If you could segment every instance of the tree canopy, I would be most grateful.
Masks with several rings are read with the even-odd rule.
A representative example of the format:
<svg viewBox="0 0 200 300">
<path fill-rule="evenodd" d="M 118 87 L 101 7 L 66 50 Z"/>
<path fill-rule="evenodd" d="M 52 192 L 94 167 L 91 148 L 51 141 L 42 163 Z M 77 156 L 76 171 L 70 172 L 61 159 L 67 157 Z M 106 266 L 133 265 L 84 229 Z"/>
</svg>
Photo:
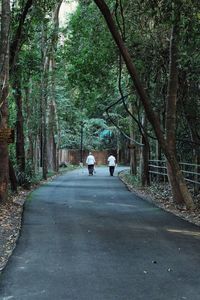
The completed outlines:
<svg viewBox="0 0 200 300">
<path fill-rule="evenodd" d="M 189 197 L 179 167 L 179 161 L 191 162 L 200 166 L 200 135 L 199 68 L 200 64 L 199 49 L 200 44 L 199 33 L 200 14 L 198 0 L 158 1 L 130 1 L 125 0 L 107 1 L 99 0 L 75 1 L 35 1 L 31 0 L 21 1 L 1 0 L 1 45 L 0 62 L 1 70 L 0 129 L 3 133 L 7 127 L 15 129 L 15 143 L 8 145 L 4 138 L 0 143 L 0 201 L 5 201 L 9 186 L 14 187 L 15 175 L 19 184 L 28 183 L 42 168 L 43 178 L 47 177 L 48 170 L 58 171 L 59 163 L 59 149 L 80 149 L 80 142 L 85 150 L 99 150 L 114 149 L 126 153 L 126 161 L 130 162 L 133 173 L 142 174 L 144 184 L 148 184 L 148 159 L 166 159 L 168 163 L 168 177 L 174 191 L 174 199 L 180 203 Z M 65 21 L 60 26 L 60 13 L 65 7 L 69 7 L 64 14 Z M 70 2 L 77 7 L 70 13 Z M 9 176 L 9 164 L 13 166 L 12 171 Z"/>
</svg>

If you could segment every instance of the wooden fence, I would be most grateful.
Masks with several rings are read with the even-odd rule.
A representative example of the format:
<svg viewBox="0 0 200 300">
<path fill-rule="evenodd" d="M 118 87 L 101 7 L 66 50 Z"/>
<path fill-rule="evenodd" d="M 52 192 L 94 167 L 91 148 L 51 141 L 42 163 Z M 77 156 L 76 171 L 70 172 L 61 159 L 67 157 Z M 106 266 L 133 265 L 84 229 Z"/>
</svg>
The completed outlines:
<svg viewBox="0 0 200 300">
<path fill-rule="evenodd" d="M 181 170 L 183 174 L 185 179 L 188 183 L 193 185 L 195 191 L 199 191 L 200 189 L 200 165 L 187 163 L 183 162 L 179 162 L 180 167 L 181 165 Z M 164 182 L 168 180 L 167 176 L 167 172 L 166 161 L 164 160 L 150 160 L 149 163 L 149 168 L 150 178 L 151 180 L 164 181 Z"/>
<path fill-rule="evenodd" d="M 80 150 L 76 150 L 60 149 L 59 152 L 59 164 L 62 164 L 60 163 L 65 162 L 78 165 L 80 162 L 81 157 Z M 106 150 L 104 151 L 94 151 L 92 152 L 95 157 L 97 165 L 103 165 L 107 164 L 107 159 L 110 154 L 110 151 L 106 151 Z M 84 165 L 86 160 L 88 153 L 89 155 L 89 151 L 83 151 L 82 153 L 83 163 Z M 115 150 L 113 150 L 112 152 L 117 158 L 117 154 Z"/>
</svg>

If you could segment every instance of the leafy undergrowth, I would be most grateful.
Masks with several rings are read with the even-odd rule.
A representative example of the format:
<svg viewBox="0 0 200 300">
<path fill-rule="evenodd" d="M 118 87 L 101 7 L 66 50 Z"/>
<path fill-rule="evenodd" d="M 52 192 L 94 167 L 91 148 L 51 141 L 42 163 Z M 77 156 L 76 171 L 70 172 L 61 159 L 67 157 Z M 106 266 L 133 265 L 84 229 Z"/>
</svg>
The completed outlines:
<svg viewBox="0 0 200 300">
<path fill-rule="evenodd" d="M 196 209 L 192 211 L 187 210 L 186 206 L 177 205 L 173 200 L 170 187 L 168 183 L 154 183 L 150 186 L 142 187 L 137 177 L 130 175 L 128 171 L 124 171 L 119 174 L 120 179 L 125 183 L 130 190 L 161 208 L 178 216 L 196 225 L 200 226 L 200 194 L 194 196 L 192 188 L 191 191 L 195 203 Z"/>
<path fill-rule="evenodd" d="M 4 204 L 0 204 L 0 271 L 2 271 L 6 264 L 15 247 L 19 234 L 21 227 L 21 222 L 23 210 L 23 206 L 26 199 L 31 192 L 40 185 L 47 182 L 51 180 L 58 175 L 76 168 L 78 168 L 74 166 L 69 166 L 66 168 L 61 168 L 58 174 L 52 172 L 48 173 L 48 177 L 47 181 L 43 180 L 40 173 L 35 178 L 31 183 L 28 190 L 21 188 L 18 189 L 18 193 L 14 195 L 12 194 L 9 195 L 9 200 Z"/>
<path fill-rule="evenodd" d="M 26 189 L 30 189 L 34 187 L 32 186 L 36 186 L 44 181 L 42 171 L 39 172 L 33 175 L 27 174 L 17 174 L 18 181 L 22 187 Z M 66 167 L 63 167 L 59 168 L 59 172 L 49 171 L 47 174 L 47 181 L 50 177 L 52 179 L 53 177 L 63 173 L 67 171 L 70 171 L 77 168 L 79 166 L 76 166 L 68 164 Z"/>
</svg>

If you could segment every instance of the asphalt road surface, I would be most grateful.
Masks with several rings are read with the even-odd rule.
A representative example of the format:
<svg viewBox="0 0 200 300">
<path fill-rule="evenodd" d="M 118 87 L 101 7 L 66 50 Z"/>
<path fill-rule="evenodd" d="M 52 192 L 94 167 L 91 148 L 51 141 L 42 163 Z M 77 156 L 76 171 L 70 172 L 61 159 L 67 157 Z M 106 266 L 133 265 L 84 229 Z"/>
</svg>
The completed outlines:
<svg viewBox="0 0 200 300">
<path fill-rule="evenodd" d="M 41 187 L 31 194 L 26 203 L 22 231 L 16 248 L 6 268 L 0 278 L 0 300 L 184 300 L 200 300 L 200 228 L 161 210 L 130 192 L 116 176 L 110 178 L 107 168 L 98 168 L 95 176 L 88 176 L 86 170 L 77 170 L 58 177 L 53 181 Z"/>
</svg>

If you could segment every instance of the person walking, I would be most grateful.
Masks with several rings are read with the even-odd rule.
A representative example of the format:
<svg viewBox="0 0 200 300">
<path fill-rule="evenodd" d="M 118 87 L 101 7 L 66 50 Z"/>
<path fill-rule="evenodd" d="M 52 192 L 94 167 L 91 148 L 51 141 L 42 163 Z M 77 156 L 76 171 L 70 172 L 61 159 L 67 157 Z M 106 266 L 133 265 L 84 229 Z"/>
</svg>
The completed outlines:
<svg viewBox="0 0 200 300">
<path fill-rule="evenodd" d="M 89 152 L 89 154 L 86 160 L 86 165 L 87 163 L 88 167 L 89 176 L 92 176 L 94 172 L 94 165 L 96 161 L 95 162 L 95 157 L 93 156 L 91 152 Z"/>
<path fill-rule="evenodd" d="M 111 154 L 108 158 L 108 164 L 109 168 L 110 176 L 113 176 L 116 164 L 116 158 Z"/>
</svg>

